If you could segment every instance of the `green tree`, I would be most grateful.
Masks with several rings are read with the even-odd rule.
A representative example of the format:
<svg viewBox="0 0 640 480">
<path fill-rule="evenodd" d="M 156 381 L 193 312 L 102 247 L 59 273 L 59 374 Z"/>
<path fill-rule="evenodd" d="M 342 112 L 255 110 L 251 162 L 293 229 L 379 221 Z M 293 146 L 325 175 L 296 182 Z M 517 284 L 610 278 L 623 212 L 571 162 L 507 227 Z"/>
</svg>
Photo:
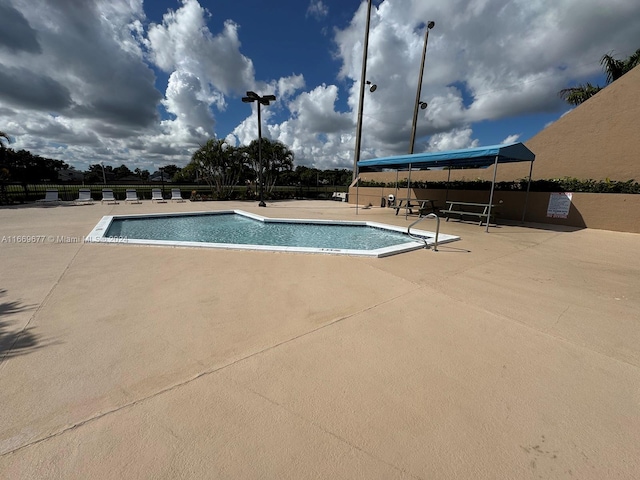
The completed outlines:
<svg viewBox="0 0 640 480">
<path fill-rule="evenodd" d="M 175 182 L 176 175 L 180 172 L 181 168 L 176 166 L 175 164 L 170 164 L 160 168 L 162 169 L 162 170 L 166 179 L 174 180 Z"/>
<path fill-rule="evenodd" d="M 58 181 L 58 172 L 69 167 L 65 162 L 41 157 L 23 149 L 16 152 L 6 147 L 3 152 L 0 166 L 3 170 L 3 176 L 14 181 L 25 182 Z"/>
<path fill-rule="evenodd" d="M 214 196 L 219 199 L 230 199 L 234 187 L 238 184 L 243 168 L 244 156 L 240 154 L 236 148 L 229 145 L 224 140 L 210 139 L 195 152 L 192 157 L 192 162 L 195 166 L 197 170 L 199 178 L 205 181 L 210 187 Z"/>
<path fill-rule="evenodd" d="M 108 165 L 104 166 L 104 168 L 102 164 L 91 164 L 88 170 L 84 171 L 84 178 L 85 182 L 90 183 L 103 183 L 103 181 L 109 182 L 114 180 L 115 176 L 113 167 Z"/>
<path fill-rule="evenodd" d="M 179 170 L 175 175 L 173 181 L 179 183 L 192 183 L 196 182 L 199 178 L 199 174 L 197 166 L 194 162 L 191 162 Z"/>
<path fill-rule="evenodd" d="M 5 145 L 5 141 L 8 145 L 10 142 L 10 138 L 6 132 L 0 131 L 0 180 L 5 181 L 9 178 L 9 171 L 5 164 L 5 159 L 6 151 L 7 147 Z"/>
<path fill-rule="evenodd" d="M 122 165 L 113 169 L 113 172 L 115 175 L 116 180 L 120 180 L 127 177 L 133 176 L 133 172 L 124 164 L 122 164 Z"/>
<path fill-rule="evenodd" d="M 141 180 L 146 181 L 149 179 L 150 174 L 149 170 L 145 169 L 136 168 L 133 173 L 141 179 Z"/>
<path fill-rule="evenodd" d="M 610 54 L 605 54 L 601 59 L 600 63 L 606 76 L 606 85 L 610 84 L 640 64 L 640 48 L 635 53 L 623 60 L 617 59 Z M 604 88 L 587 82 L 588 83 L 573 87 L 564 89 L 559 92 L 559 96 L 572 105 L 579 105 L 587 100 Z"/>
<path fill-rule="evenodd" d="M 0 130 L 0 203 L 8 203 L 8 199 L 6 194 L 6 190 L 5 183 L 9 180 L 10 176 L 10 172 L 5 163 L 6 149 L 4 142 L 10 143 L 10 139 L 8 135 L 4 132 Z"/>
<path fill-rule="evenodd" d="M 10 138 L 8 134 L 2 131 L 0 131 L 0 150 L 5 150 L 6 147 L 4 143 L 6 142 L 8 145 L 11 141 Z"/>
<path fill-rule="evenodd" d="M 290 172 L 293 168 L 294 154 L 286 145 L 279 141 L 272 141 L 263 137 L 261 147 L 261 154 L 263 166 L 263 180 L 266 191 L 270 193 L 273 189 L 281 175 L 285 172 Z M 260 168 L 258 150 L 258 140 L 253 140 L 245 150 L 247 152 L 250 164 L 255 174 L 256 181 L 258 181 Z"/>
<path fill-rule="evenodd" d="M 320 170 L 314 168 L 304 167 L 304 169 L 301 169 L 300 176 L 300 180 L 303 185 L 308 186 L 316 186 L 319 184 L 319 180 Z"/>
</svg>

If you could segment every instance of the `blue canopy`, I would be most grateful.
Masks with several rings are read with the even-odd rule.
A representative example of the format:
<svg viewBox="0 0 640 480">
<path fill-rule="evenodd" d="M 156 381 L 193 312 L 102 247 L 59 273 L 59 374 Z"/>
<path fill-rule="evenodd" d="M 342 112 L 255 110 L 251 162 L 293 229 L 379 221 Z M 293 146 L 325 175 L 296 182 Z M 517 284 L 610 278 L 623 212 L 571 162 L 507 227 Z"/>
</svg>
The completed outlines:
<svg viewBox="0 0 640 480">
<path fill-rule="evenodd" d="M 530 161 L 534 162 L 535 156 L 523 143 L 513 143 L 513 144 L 489 146 L 456 150 L 402 155 L 359 161 L 358 166 L 359 171 L 379 171 L 383 169 L 421 169 L 441 167 L 470 166 L 484 167 L 498 163 L 504 163 Z"/>
<path fill-rule="evenodd" d="M 527 161 L 531 163 L 526 195 L 523 210 L 522 220 L 524 221 L 528 196 L 530 187 L 533 164 L 535 157 L 534 153 L 521 143 L 498 145 L 447 151 L 418 154 L 410 154 L 359 161 L 357 165 L 359 171 L 369 172 L 387 169 L 395 170 L 408 169 L 409 173 L 407 188 L 407 198 L 410 198 L 410 182 L 411 170 L 448 167 L 486 167 L 494 164 L 494 171 L 489 198 L 486 231 L 488 232 L 496 180 L 497 164 Z"/>
</svg>

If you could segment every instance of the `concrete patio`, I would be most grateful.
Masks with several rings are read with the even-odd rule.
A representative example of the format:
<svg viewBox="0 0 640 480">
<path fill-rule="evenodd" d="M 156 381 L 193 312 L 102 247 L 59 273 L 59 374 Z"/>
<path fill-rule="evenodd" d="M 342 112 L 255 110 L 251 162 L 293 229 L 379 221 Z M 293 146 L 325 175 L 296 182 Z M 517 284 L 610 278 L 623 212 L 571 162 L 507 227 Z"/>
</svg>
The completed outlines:
<svg viewBox="0 0 640 480">
<path fill-rule="evenodd" d="M 498 225 L 487 233 L 475 223 L 442 222 L 442 231 L 462 238 L 435 251 L 421 250 L 380 259 L 323 255 L 91 244 L 80 241 L 104 215 L 237 208 L 271 217 L 369 220 L 405 226 L 413 221 L 382 207 L 356 211 L 352 204 L 328 201 L 272 202 L 263 210 L 255 202 L 152 203 L 0 207 L 0 359 L 0 479 L 203 479 L 402 479 L 637 479 L 640 465 L 640 235 L 596 230 L 571 230 L 540 225 Z M 43 237 L 35 243 L 17 243 L 12 237 Z M 431 231 L 434 222 L 427 220 L 419 227 Z"/>
</svg>

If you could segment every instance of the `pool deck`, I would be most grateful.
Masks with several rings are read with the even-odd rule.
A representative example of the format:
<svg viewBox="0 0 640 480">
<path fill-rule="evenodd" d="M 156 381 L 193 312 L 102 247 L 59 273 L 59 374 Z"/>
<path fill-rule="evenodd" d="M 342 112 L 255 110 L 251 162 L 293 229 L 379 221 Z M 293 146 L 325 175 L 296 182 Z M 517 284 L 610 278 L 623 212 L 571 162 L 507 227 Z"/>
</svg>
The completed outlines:
<svg viewBox="0 0 640 480">
<path fill-rule="evenodd" d="M 640 234 L 566 229 L 542 225 L 501 225 L 486 232 L 474 222 L 442 221 L 442 232 L 462 237 L 437 251 L 421 250 L 380 259 L 308 254 L 93 244 L 80 241 L 104 215 L 138 213 L 240 209 L 270 217 L 366 220 L 405 226 L 413 221 L 384 208 L 356 209 L 351 204 L 328 201 L 269 202 L 267 209 L 243 202 L 152 204 L 139 204 L 0 207 L 0 471 L 0 478 L 13 479 L 253 479 L 637 479 L 640 464 Z M 38 236 L 38 243 L 14 243 L 13 236 Z M 426 219 L 419 228 L 431 230 L 435 222 Z"/>
</svg>

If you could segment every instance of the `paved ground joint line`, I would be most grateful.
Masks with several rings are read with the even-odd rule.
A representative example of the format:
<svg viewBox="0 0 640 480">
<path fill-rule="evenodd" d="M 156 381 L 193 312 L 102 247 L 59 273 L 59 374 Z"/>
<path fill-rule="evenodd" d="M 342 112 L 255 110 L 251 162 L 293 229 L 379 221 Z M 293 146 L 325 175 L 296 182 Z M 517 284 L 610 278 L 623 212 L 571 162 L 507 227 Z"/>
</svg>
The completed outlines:
<svg viewBox="0 0 640 480">
<path fill-rule="evenodd" d="M 144 397 L 129 402 L 75 423 L 50 434 L 14 448 L 5 452 L 0 453 L 0 457 L 12 454 L 25 448 L 33 446 L 55 437 L 57 437 L 107 416 L 143 403 L 164 394 L 185 386 L 203 377 L 217 373 L 242 362 L 295 341 L 302 338 L 337 324 L 387 303 L 392 302 L 402 297 L 410 294 L 412 292 L 404 292 L 401 294 L 379 302 L 374 305 L 368 307 L 335 319 L 329 322 L 290 338 L 266 347 L 258 351 L 251 353 L 226 364 L 218 367 L 200 372 L 188 379 L 165 387 Z"/>
<path fill-rule="evenodd" d="M 229 377 L 225 377 L 230 381 L 234 383 L 241 388 L 265 400 L 275 406 L 283 410 L 289 414 L 309 424 L 330 436 L 373 459 L 409 476 L 411 478 L 418 480 L 424 480 L 423 478 L 412 474 L 404 468 L 389 462 L 379 457 L 332 431 L 327 429 L 313 420 L 302 416 L 276 401 L 253 389 L 245 385 L 239 383 L 234 379 Z"/>
<path fill-rule="evenodd" d="M 78 249 L 56 280 L 43 299 L 20 331 L 15 337 L 14 341 L 4 354 L 0 358 L 0 371 L 3 369 L 7 358 L 9 358 L 15 346 L 20 340 L 25 332 L 29 327 L 31 323 L 38 314 L 46 305 L 62 279 L 71 267 L 80 251 L 84 245 L 84 243 L 80 243 Z"/>
<path fill-rule="evenodd" d="M 449 298 L 455 302 L 460 302 L 472 307 L 489 315 L 510 322 L 512 322 L 520 326 L 558 341 L 561 341 L 578 349 L 585 350 L 608 359 L 631 367 L 636 370 L 640 371 L 640 366 L 622 359 L 617 358 L 589 347 L 583 344 L 575 342 L 569 339 L 555 334 L 545 329 L 541 329 L 512 317 L 499 313 L 469 302 L 463 298 L 454 297 L 446 291 L 439 289 L 434 286 L 431 285 L 427 286 L 422 286 L 422 289 L 431 289 Z M 571 306 L 570 304 L 559 316 L 556 322 L 568 311 Z"/>
</svg>

